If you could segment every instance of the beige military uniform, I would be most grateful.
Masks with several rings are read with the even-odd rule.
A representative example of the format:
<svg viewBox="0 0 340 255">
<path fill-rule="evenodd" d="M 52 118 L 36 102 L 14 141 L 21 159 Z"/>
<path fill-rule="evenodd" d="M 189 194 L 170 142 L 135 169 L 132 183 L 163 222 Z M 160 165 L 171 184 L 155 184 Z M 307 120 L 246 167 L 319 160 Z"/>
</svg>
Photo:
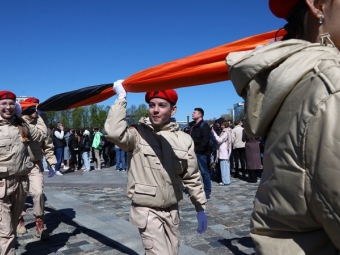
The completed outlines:
<svg viewBox="0 0 340 255">
<path fill-rule="evenodd" d="M 45 138 L 45 133 L 38 129 L 28 126 L 23 128 L 22 120 L 14 116 L 9 119 L 3 119 L 0 115 L 0 255 L 15 255 L 15 248 L 16 228 L 18 223 L 18 219 L 22 211 L 26 196 L 28 179 L 27 176 L 33 166 L 29 156 L 27 144 L 23 142 L 18 126 L 28 135 L 29 140 L 43 141 Z"/>
<path fill-rule="evenodd" d="M 183 188 L 186 187 L 190 195 L 191 200 L 198 212 L 205 209 L 206 197 L 200 179 L 194 145 L 191 136 L 179 130 L 177 123 L 173 122 L 166 125 L 159 130 L 154 130 L 148 118 L 141 119 L 139 125 L 133 128 L 126 129 L 126 101 L 118 98 L 110 111 L 105 124 L 105 129 L 107 133 L 107 139 L 112 141 L 128 153 L 128 178 L 127 195 L 133 201 L 130 213 L 130 222 L 139 228 L 146 254 L 152 254 L 173 255 L 178 254 L 179 244 L 179 234 L 178 230 L 179 222 L 178 203 L 183 197 Z"/>
<path fill-rule="evenodd" d="M 38 119 L 31 119 L 26 115 L 22 116 L 22 118 L 28 125 L 35 126 L 46 133 L 46 139 L 41 142 L 37 141 L 33 141 L 29 143 L 29 153 L 31 160 L 34 164 L 33 170 L 29 173 L 29 192 L 32 197 L 33 201 L 33 212 L 36 217 L 42 218 L 44 215 L 44 197 L 43 190 L 44 184 L 42 171 L 43 173 L 42 161 L 44 154 L 48 163 L 51 167 L 55 167 L 57 162 L 54 153 L 54 148 L 52 140 L 48 135 L 48 130 L 42 118 L 38 117 Z"/>
</svg>

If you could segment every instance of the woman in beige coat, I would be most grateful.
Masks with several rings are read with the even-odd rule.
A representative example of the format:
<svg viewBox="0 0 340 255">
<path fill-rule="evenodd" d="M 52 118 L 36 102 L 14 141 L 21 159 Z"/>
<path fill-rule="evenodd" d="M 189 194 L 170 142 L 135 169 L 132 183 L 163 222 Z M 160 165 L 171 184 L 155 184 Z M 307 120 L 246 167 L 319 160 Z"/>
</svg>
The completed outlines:
<svg viewBox="0 0 340 255">
<path fill-rule="evenodd" d="M 237 91 L 245 100 L 245 117 L 244 126 L 248 133 L 257 136 L 267 136 L 264 158 L 264 172 L 255 199 L 251 223 L 251 235 L 256 246 L 256 254 L 281 254 L 336 255 L 340 254 L 340 155 L 340 131 L 339 127 L 340 83 L 340 0 L 269 0 L 270 7 L 274 15 L 289 21 L 285 28 L 288 33 L 282 40 L 248 52 L 238 52 L 230 54 L 227 58 L 230 77 Z"/>
</svg>

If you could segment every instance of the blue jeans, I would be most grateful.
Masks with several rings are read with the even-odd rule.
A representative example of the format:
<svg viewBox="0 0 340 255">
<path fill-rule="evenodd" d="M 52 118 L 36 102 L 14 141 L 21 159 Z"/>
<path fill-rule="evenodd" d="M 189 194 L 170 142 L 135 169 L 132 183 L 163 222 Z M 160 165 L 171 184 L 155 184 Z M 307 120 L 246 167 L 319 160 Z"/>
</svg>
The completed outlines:
<svg viewBox="0 0 340 255">
<path fill-rule="evenodd" d="M 48 169 L 48 164 L 44 155 L 42 162 L 43 164 L 43 170 Z"/>
<path fill-rule="evenodd" d="M 207 198 L 209 196 L 210 198 L 211 190 L 211 182 L 209 170 L 207 160 L 207 155 L 203 154 L 196 154 L 198 163 L 199 170 L 200 170 L 203 181 L 204 186 L 204 190 L 206 194 Z"/>
<path fill-rule="evenodd" d="M 56 172 L 58 170 L 60 170 L 61 164 L 63 160 L 64 149 L 63 147 L 61 148 L 55 148 L 55 154 L 57 162 L 56 166 L 55 167 Z"/>
<path fill-rule="evenodd" d="M 90 169 L 90 153 L 89 151 L 85 151 L 83 152 L 82 153 L 82 158 L 84 163 L 85 169 L 89 171 Z"/>
<path fill-rule="evenodd" d="M 119 148 L 115 148 L 116 156 L 116 170 L 121 170 L 119 169 L 126 170 L 126 164 L 125 155 L 125 151 L 123 151 L 123 150 Z"/>
<path fill-rule="evenodd" d="M 225 159 L 220 159 L 220 166 L 222 179 L 222 183 L 225 184 L 230 184 L 230 167 L 229 160 Z"/>
</svg>

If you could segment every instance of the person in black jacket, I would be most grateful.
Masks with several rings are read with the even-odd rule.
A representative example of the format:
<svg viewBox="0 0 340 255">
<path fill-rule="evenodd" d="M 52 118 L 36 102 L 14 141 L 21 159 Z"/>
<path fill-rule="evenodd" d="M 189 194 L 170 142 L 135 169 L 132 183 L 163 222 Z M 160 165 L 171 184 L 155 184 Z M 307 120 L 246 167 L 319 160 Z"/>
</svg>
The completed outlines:
<svg viewBox="0 0 340 255">
<path fill-rule="evenodd" d="M 208 164 L 209 149 L 210 133 L 211 131 L 208 123 L 204 122 L 203 118 L 204 114 L 204 110 L 201 108 L 195 108 L 192 114 L 193 121 L 189 123 L 190 127 L 190 134 L 194 142 L 195 150 L 199 168 L 200 169 L 204 185 L 204 189 L 206 194 L 206 198 L 209 199 L 211 192 L 211 182 Z"/>
<path fill-rule="evenodd" d="M 71 155 L 70 164 L 76 172 L 78 169 L 77 156 L 79 148 L 79 145 L 78 140 L 76 136 L 75 130 L 74 129 L 70 129 L 70 136 L 68 142 L 68 146 L 70 150 Z"/>
</svg>

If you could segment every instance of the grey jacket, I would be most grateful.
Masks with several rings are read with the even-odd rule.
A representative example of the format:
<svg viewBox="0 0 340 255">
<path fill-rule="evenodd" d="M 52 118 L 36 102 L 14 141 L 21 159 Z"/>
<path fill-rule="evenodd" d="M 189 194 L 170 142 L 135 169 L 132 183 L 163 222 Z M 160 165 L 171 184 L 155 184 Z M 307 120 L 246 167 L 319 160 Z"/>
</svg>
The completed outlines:
<svg viewBox="0 0 340 255">
<path fill-rule="evenodd" d="M 251 222 L 251 235 L 256 245 L 256 254 L 295 254 L 322 255 L 339 254 L 340 246 L 340 132 L 339 124 L 340 120 L 339 108 L 340 104 L 340 57 L 338 49 L 331 46 L 323 46 L 300 40 L 290 40 L 271 44 L 251 52 L 231 53 L 227 58 L 230 77 L 237 91 L 246 101 L 246 113 L 244 125 L 248 133 L 258 136 L 267 135 L 264 157 L 264 172 L 256 196 Z"/>
</svg>

